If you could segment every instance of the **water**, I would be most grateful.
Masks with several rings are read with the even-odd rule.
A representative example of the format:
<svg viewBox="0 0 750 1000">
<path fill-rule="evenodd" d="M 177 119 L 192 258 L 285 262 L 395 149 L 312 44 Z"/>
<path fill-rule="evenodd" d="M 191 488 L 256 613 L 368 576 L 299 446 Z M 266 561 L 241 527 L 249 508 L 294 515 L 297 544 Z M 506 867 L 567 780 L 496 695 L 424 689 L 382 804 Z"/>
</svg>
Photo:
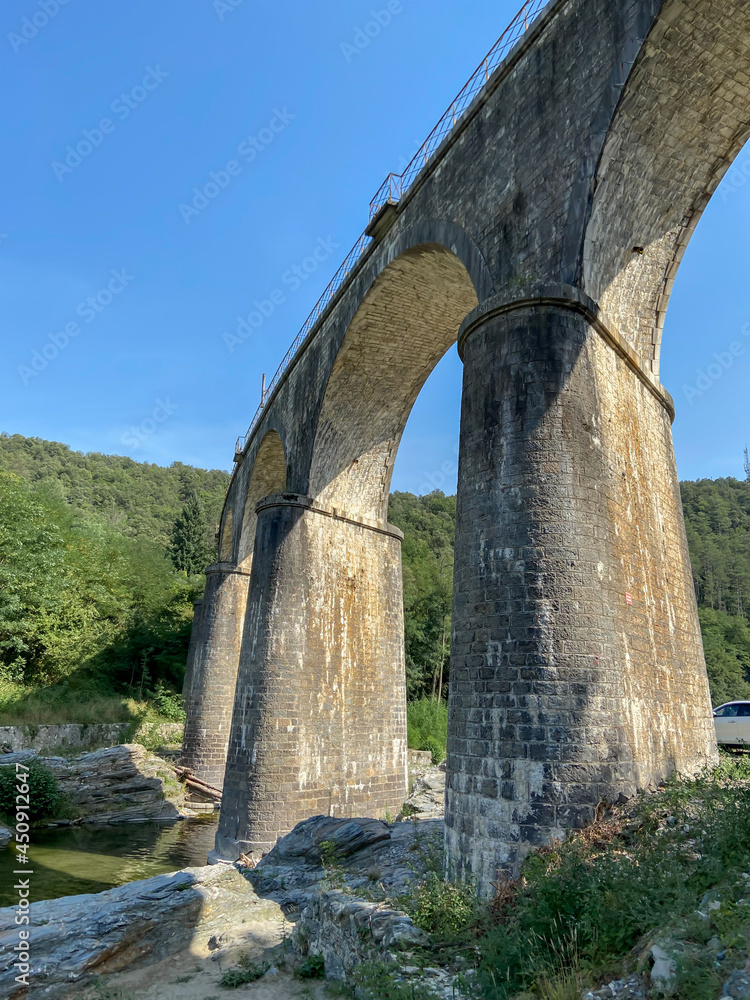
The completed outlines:
<svg viewBox="0 0 750 1000">
<path fill-rule="evenodd" d="M 65 896 L 103 891 L 126 883 L 185 868 L 205 865 L 208 852 L 213 848 L 217 819 L 180 821 L 169 825 L 152 823 L 96 827 L 84 826 L 31 831 L 30 857 L 32 902 Z M 15 864 L 15 850 L 11 844 L 0 850 L 0 907 L 17 904 L 17 893 L 13 889 L 14 869 L 28 867 Z"/>
</svg>

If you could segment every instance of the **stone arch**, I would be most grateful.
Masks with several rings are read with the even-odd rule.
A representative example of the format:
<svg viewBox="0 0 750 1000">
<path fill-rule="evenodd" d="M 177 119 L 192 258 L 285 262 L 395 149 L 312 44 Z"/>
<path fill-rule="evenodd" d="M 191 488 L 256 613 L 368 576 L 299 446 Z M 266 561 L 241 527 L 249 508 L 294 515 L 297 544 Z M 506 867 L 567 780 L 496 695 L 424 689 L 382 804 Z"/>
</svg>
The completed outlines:
<svg viewBox="0 0 750 1000">
<path fill-rule="evenodd" d="M 280 436 L 276 430 L 269 430 L 262 439 L 254 461 L 247 490 L 237 560 L 242 569 L 249 571 L 253 553 L 257 520 L 256 507 L 259 501 L 272 494 L 285 492 L 287 488 L 287 467 L 284 447 Z"/>
<path fill-rule="evenodd" d="M 598 164 L 583 251 L 583 276 L 586 292 L 597 301 L 613 326 L 629 341 L 650 371 L 658 376 L 661 334 L 674 280 L 686 248 L 702 214 L 727 170 L 750 136 L 750 8 L 733 0 L 666 0 L 625 85 Z"/>
<path fill-rule="evenodd" d="M 330 373 L 318 420 L 309 479 L 309 493 L 317 502 L 355 516 L 382 521 L 386 519 L 389 487 L 397 450 L 411 409 L 428 376 L 456 340 L 462 320 L 479 302 L 478 290 L 464 262 L 453 250 L 435 242 L 410 248 L 390 262 L 373 282 L 347 329 Z"/>
<path fill-rule="evenodd" d="M 233 515 L 231 506 L 227 506 L 223 521 L 219 551 L 219 562 L 228 563 L 232 561 L 233 549 Z"/>
</svg>

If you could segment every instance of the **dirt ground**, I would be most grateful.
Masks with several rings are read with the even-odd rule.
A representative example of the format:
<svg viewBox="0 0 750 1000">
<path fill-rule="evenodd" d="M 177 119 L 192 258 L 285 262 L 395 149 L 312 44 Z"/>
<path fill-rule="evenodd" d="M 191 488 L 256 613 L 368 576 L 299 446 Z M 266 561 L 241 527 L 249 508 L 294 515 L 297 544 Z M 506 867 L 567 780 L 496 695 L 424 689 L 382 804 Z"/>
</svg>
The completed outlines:
<svg viewBox="0 0 750 1000">
<path fill-rule="evenodd" d="M 159 963 L 131 972 L 123 972 L 103 978 L 84 991 L 70 994 L 70 1000 L 251 1000 L 302 1000 L 322 1000 L 326 995 L 325 985 L 321 980 L 305 981 L 297 979 L 283 969 L 285 948 L 283 942 L 284 928 L 273 923 L 245 924 L 230 947 L 211 952 L 189 949 Z M 272 968 L 264 977 L 253 983 L 237 988 L 221 987 L 220 981 L 224 973 L 237 968 L 242 956 L 256 963 L 267 962 Z M 286 933 L 292 929 L 287 924 Z"/>
</svg>

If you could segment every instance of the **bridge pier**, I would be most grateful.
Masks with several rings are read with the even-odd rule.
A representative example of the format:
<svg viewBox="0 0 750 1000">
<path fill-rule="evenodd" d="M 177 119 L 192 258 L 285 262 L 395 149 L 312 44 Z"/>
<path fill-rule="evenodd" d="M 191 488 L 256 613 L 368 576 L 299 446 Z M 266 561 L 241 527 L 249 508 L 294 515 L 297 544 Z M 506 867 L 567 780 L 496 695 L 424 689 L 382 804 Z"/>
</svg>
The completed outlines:
<svg viewBox="0 0 750 1000">
<path fill-rule="evenodd" d="M 501 871 L 515 873 L 528 850 L 594 818 L 597 805 L 659 782 L 675 769 L 689 773 L 714 760 L 717 750 L 671 438 L 671 400 L 588 299 L 574 288 L 558 286 L 486 302 L 465 321 L 459 341 L 464 364 L 452 644 L 446 839 L 449 861 L 456 873 L 472 873 L 485 893 Z"/>
<path fill-rule="evenodd" d="M 187 716 L 183 741 L 182 764 L 190 768 L 204 781 L 218 788 L 222 788 L 232 713 L 249 579 L 248 574 L 227 563 L 219 563 L 207 569 L 205 595 L 199 612 L 196 608 L 190 645 L 184 690 Z"/>
<path fill-rule="evenodd" d="M 352 518 L 303 496 L 284 494 L 269 497 L 258 504 L 252 574 L 235 701 L 219 830 L 210 861 L 234 860 L 242 853 L 266 851 L 298 822 L 316 814 L 382 816 L 399 811 L 407 792 L 405 678 L 401 568 L 401 532 L 385 523 Z"/>
</svg>

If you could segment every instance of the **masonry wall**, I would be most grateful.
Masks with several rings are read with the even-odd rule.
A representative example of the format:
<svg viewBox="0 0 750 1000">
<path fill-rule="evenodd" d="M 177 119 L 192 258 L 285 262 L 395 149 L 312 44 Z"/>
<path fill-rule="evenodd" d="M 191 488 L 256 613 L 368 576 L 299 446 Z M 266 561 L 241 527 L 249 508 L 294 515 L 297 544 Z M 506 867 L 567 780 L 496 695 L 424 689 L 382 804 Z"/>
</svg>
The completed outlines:
<svg viewBox="0 0 750 1000">
<path fill-rule="evenodd" d="M 194 653 L 190 660 L 190 684 L 186 702 L 187 715 L 183 741 L 182 764 L 192 769 L 198 777 L 217 788 L 222 788 L 229 738 L 249 579 L 248 575 L 230 564 L 220 563 L 208 568 L 204 598 L 200 612 L 194 621 L 195 641 L 190 643 Z"/>
<path fill-rule="evenodd" d="M 664 779 L 675 767 L 690 773 L 716 756 L 711 709 L 680 506 L 667 408 L 606 341 L 580 306 L 580 295 L 573 289 L 540 295 L 540 302 L 490 304 L 465 339 L 451 676 L 446 841 L 455 868 L 475 874 L 485 892 L 503 871 L 514 875 L 527 851 L 593 819 L 599 802 L 611 802 Z"/>
<path fill-rule="evenodd" d="M 268 499 L 259 506 L 251 586 L 238 680 L 219 831 L 212 859 L 235 860 L 240 852 L 264 852 L 300 821 L 317 814 L 345 816 L 398 814 L 407 790 L 405 677 L 401 572 L 401 533 L 381 523 L 350 521 L 303 498 L 287 495 Z"/>
</svg>

